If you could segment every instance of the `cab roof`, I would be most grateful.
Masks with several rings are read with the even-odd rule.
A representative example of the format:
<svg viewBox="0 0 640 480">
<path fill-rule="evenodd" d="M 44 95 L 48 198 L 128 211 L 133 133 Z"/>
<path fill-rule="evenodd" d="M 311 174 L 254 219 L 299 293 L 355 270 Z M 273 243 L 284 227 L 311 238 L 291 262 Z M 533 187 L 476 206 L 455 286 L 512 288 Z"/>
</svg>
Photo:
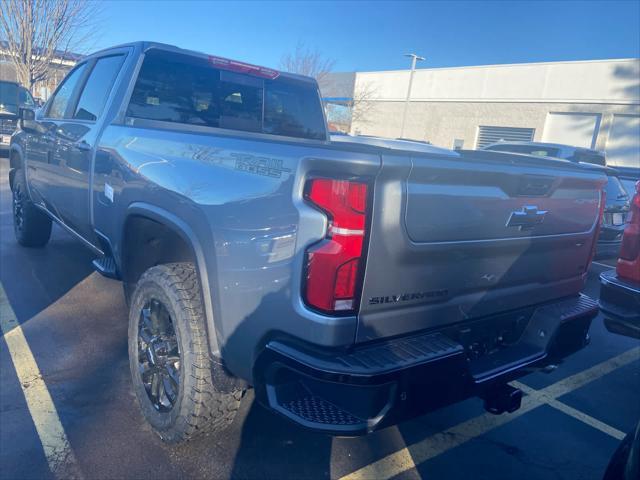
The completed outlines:
<svg viewBox="0 0 640 480">
<path fill-rule="evenodd" d="M 212 54 L 194 50 L 186 49 L 173 45 L 160 42 L 150 41 L 136 41 L 117 45 L 98 51 L 86 57 L 87 58 L 91 58 L 108 52 L 112 50 L 130 47 L 142 53 L 154 48 L 181 54 L 203 58 L 208 58 L 214 54 Z M 278 72 L 280 76 L 306 82 L 317 84 L 316 80 L 314 78 L 307 76 L 283 71 L 276 69 L 269 68 Z"/>
</svg>

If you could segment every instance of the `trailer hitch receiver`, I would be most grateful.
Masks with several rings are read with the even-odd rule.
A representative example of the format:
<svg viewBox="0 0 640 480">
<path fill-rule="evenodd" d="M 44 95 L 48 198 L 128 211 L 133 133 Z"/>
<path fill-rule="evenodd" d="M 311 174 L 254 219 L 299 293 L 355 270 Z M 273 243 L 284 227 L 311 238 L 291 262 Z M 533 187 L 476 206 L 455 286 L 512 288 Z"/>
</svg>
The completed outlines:
<svg viewBox="0 0 640 480">
<path fill-rule="evenodd" d="M 483 397 L 485 410 L 493 414 L 499 415 L 506 412 L 510 413 L 514 412 L 520 408 L 523 394 L 521 390 L 513 387 L 507 384 L 501 384 L 501 385 L 489 389 Z"/>
</svg>

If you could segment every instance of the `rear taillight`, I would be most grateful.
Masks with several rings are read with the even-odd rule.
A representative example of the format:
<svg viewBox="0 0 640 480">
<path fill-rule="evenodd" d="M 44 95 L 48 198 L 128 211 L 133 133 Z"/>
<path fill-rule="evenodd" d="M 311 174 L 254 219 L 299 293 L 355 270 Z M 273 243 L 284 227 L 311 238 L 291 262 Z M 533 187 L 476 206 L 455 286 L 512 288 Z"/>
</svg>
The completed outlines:
<svg viewBox="0 0 640 480">
<path fill-rule="evenodd" d="M 598 240 L 601 228 L 603 222 L 604 212 L 606 201 L 606 193 L 603 189 L 600 192 L 600 201 L 598 218 L 598 222 L 596 228 L 591 251 L 589 259 L 587 265 L 587 270 L 588 270 L 595 256 L 597 245 Z"/>
<path fill-rule="evenodd" d="M 636 183 L 636 193 L 631 203 L 630 213 L 627 217 L 627 223 L 623 234 L 623 238 L 616 270 L 620 277 L 627 278 L 640 282 L 640 185 L 640 181 Z"/>
<path fill-rule="evenodd" d="M 367 223 L 368 184 L 359 181 L 339 180 L 318 178 L 309 181 L 306 192 L 306 199 L 326 214 L 328 218 L 328 227 L 325 239 L 309 248 L 306 253 L 306 269 L 305 298 L 308 305 L 327 313 L 342 313 L 356 311 L 364 266 L 363 252 Z"/>
</svg>

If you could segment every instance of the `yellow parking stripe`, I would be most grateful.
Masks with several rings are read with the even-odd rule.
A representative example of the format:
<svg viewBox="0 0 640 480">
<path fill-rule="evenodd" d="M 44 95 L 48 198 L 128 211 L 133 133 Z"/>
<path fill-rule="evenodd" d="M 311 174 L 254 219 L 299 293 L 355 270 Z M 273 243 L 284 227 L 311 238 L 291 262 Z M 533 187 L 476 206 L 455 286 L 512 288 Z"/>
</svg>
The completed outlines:
<svg viewBox="0 0 640 480">
<path fill-rule="evenodd" d="M 607 374 L 640 359 L 640 347 L 635 347 L 617 356 L 571 376 L 567 378 L 540 390 L 550 397 L 556 398 L 566 394 L 602 377 Z"/>
<path fill-rule="evenodd" d="M 406 448 L 385 457 L 341 478 L 341 480 L 380 479 L 390 478 L 413 468 L 417 465 L 442 454 L 449 450 L 458 446 L 499 426 L 505 424 L 539 406 L 539 402 L 534 401 L 529 397 L 525 397 L 520 409 L 511 414 L 498 416 L 486 413 L 441 432 L 435 434 L 411 445 Z"/>
<path fill-rule="evenodd" d="M 51 397 L 31 350 L 9 302 L 2 284 L 0 282 L 0 326 L 30 413 L 44 451 L 51 472 L 59 479 L 78 479 L 82 477 L 75 458 Z"/>
<path fill-rule="evenodd" d="M 536 390 L 520 382 L 515 381 L 510 384 L 520 389 L 528 395 L 533 397 L 570 416 L 619 440 L 623 439 L 625 434 L 611 426 L 554 398 L 546 394 L 544 390 Z"/>
<path fill-rule="evenodd" d="M 575 413 L 580 420 L 585 421 L 588 416 L 556 400 L 560 396 L 570 392 L 640 358 L 640 347 L 636 347 L 602 363 L 538 391 L 525 386 L 526 390 L 534 394 L 525 396 L 520 409 L 511 414 L 495 415 L 487 413 L 430 436 L 403 449 L 385 457 L 341 478 L 341 480 L 380 479 L 393 477 L 413 468 L 417 465 L 507 423 L 544 404 L 548 404 L 568 414 Z M 593 421 L 589 424 L 617 438 L 623 433 L 589 416 Z"/>
<path fill-rule="evenodd" d="M 574 418 L 615 438 L 620 441 L 625 437 L 625 433 L 601 421 L 562 402 L 553 399 L 546 402 L 551 406 Z"/>
</svg>

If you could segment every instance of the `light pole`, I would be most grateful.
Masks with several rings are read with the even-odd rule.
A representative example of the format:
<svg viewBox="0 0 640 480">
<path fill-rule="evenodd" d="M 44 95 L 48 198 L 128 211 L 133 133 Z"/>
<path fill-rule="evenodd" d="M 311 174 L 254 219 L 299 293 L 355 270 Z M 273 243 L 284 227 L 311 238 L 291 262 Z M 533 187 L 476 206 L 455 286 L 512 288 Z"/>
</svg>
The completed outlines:
<svg viewBox="0 0 640 480">
<path fill-rule="evenodd" d="M 413 58 L 412 59 L 411 67 L 408 86 L 407 93 L 404 105 L 404 109 L 402 118 L 400 138 L 404 138 L 404 132 L 407 112 L 410 99 L 413 79 L 417 61 L 420 60 L 422 61 L 426 59 L 414 53 L 409 54 L 405 54 L 404 56 Z"/>
</svg>

